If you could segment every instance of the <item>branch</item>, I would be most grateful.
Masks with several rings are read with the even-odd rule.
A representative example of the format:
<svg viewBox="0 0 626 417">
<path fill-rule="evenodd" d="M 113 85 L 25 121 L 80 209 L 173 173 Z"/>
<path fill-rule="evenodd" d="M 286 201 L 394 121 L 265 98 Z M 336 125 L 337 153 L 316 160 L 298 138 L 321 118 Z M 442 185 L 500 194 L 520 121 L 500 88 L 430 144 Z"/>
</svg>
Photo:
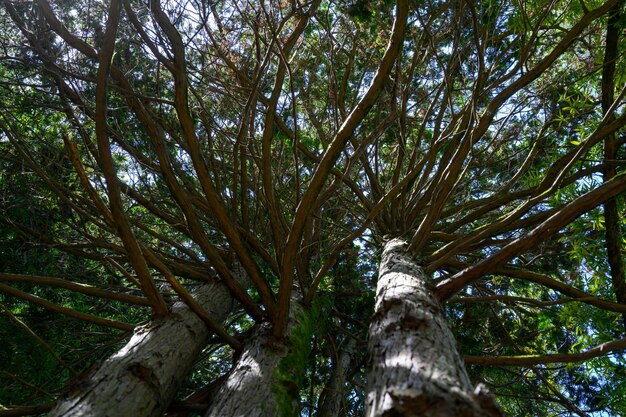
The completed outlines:
<svg viewBox="0 0 626 417">
<path fill-rule="evenodd" d="M 622 173 L 603 185 L 575 199 L 561 208 L 548 219 L 522 237 L 518 238 L 494 255 L 487 258 L 480 262 L 461 271 L 439 283 L 436 288 L 436 295 L 442 301 L 446 301 L 467 285 L 485 275 L 514 257 L 521 254 L 535 245 L 557 233 L 560 229 L 567 225 L 582 214 L 587 212 L 607 200 L 626 190 L 626 173 Z"/>
<path fill-rule="evenodd" d="M 563 354 L 531 355 L 509 356 L 498 356 L 486 357 L 469 355 L 464 357 L 465 363 L 468 364 L 494 366 L 519 366 L 526 367 L 543 364 L 558 363 L 566 363 L 579 362 L 606 355 L 611 353 L 620 352 L 626 349 L 626 339 L 620 339 L 601 344 L 586 351 L 577 353 Z"/>
<path fill-rule="evenodd" d="M 306 222 L 316 204 L 320 192 L 340 153 L 349 139 L 375 102 L 381 89 L 384 85 L 401 49 L 408 16 L 409 5 L 407 0 L 398 0 L 396 11 L 396 18 L 393 25 L 391 37 L 376 74 L 366 93 L 341 126 L 324 154 L 311 179 L 309 185 L 297 207 L 292 226 L 286 242 L 283 257 L 276 311 L 276 320 L 274 328 L 275 335 L 281 335 L 287 322 L 290 297 L 293 279 L 295 261 Z"/>
<path fill-rule="evenodd" d="M 0 409 L 0 417 L 16 417 L 38 415 L 45 413 L 49 411 L 55 406 L 55 402 L 31 406 L 11 407 L 13 408 Z"/>
<path fill-rule="evenodd" d="M 605 230 L 607 255 L 613 286 L 617 301 L 621 303 L 626 303 L 626 288 L 624 260 L 622 254 L 622 245 L 621 220 L 619 212 L 618 199 L 610 199 L 604 203 Z M 602 91 L 602 105 L 603 115 L 614 120 L 614 115 L 609 113 L 614 104 L 616 59 L 618 54 L 618 43 L 620 31 L 620 14 L 621 4 L 617 3 L 610 12 L 607 25 L 601 85 Z M 619 146 L 617 140 L 617 136 L 615 132 L 607 136 L 604 142 L 604 160 L 613 160 L 617 158 Z M 616 167 L 610 165 L 603 171 L 603 181 L 610 181 L 616 174 Z M 623 322 L 626 327 L 626 312 L 623 316 Z"/>
<path fill-rule="evenodd" d="M 131 324 L 119 322 L 85 313 L 79 312 L 69 308 L 63 307 L 34 295 L 13 288 L 4 284 L 0 284 L 0 293 L 8 294 L 39 305 L 49 310 L 84 321 L 104 326 L 118 329 L 126 331 L 132 331 L 135 326 Z"/>
<path fill-rule="evenodd" d="M 567 284 L 542 274 L 513 267 L 502 267 L 496 269 L 494 273 L 503 275 L 536 283 L 544 286 L 580 301 L 608 311 L 626 313 L 626 304 L 622 304 L 613 302 L 596 297 Z"/>
<path fill-rule="evenodd" d="M 235 224 L 231 220 L 214 187 L 200 148 L 195 126 L 190 113 L 188 98 L 188 85 L 184 46 L 181 36 L 161 8 L 159 0 L 151 0 L 150 5 L 153 15 L 170 42 L 174 56 L 174 62 L 172 74 L 174 78 L 175 108 L 183 134 L 186 139 L 193 165 L 198 175 L 198 179 L 202 188 L 213 215 L 219 224 L 222 231 L 228 240 L 232 248 L 237 254 L 242 265 L 246 270 L 259 293 L 268 312 L 271 316 L 274 309 L 274 302 L 273 295 L 268 283 L 261 274 L 258 267 L 245 246 Z"/>
<path fill-rule="evenodd" d="M 63 288 L 76 292 L 100 298 L 114 300 L 135 305 L 150 305 L 149 301 L 145 298 L 131 295 L 104 290 L 93 286 L 48 276 L 28 275 L 5 273 L 0 273 L 0 281 L 7 282 L 26 282 L 41 285 L 45 285 Z"/>
<path fill-rule="evenodd" d="M 155 314 L 160 317 L 168 314 L 168 307 L 155 285 L 145 259 L 142 254 L 137 240 L 133 233 L 123 208 L 116 169 L 113 161 L 107 129 L 107 97 L 109 72 L 114 49 L 121 10 L 121 6 L 119 0 L 113 0 L 109 7 L 109 15 L 104 36 L 102 49 L 98 55 L 99 63 L 96 80 L 95 109 L 95 128 L 101 167 L 106 180 L 107 188 L 110 201 L 110 210 L 120 237 L 128 253 L 129 258 L 138 275 L 144 292 L 150 302 Z"/>
</svg>

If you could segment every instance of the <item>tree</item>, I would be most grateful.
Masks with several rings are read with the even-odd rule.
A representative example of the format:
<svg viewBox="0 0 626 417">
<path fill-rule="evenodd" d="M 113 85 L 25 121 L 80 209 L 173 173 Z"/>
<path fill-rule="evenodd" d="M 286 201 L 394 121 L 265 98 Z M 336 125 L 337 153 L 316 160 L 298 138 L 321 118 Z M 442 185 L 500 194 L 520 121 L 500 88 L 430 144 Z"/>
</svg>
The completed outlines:
<svg viewBox="0 0 626 417">
<path fill-rule="evenodd" d="M 107 341 L 136 333 L 124 346 L 106 346 L 110 358 L 79 378 L 74 370 L 38 392 L 60 399 L 52 415 L 154 415 L 197 412 L 208 415 L 333 415 L 531 415 L 564 411 L 580 415 L 599 410 L 616 413 L 626 409 L 614 380 L 623 377 L 624 274 L 621 264 L 621 196 L 626 187 L 623 171 L 624 75 L 621 2 L 407 2 L 324 0 L 280 2 L 117 1 L 25 2 L 2 0 L 0 144 L 4 150 L 1 185 L 5 191 L 28 183 L 29 193 L 3 199 L 2 233 L 45 253 L 47 263 L 66 267 L 34 270 L 2 264 L 0 290 L 7 315 L 17 318 L 30 302 L 111 331 Z M 34 340 L 44 341 L 55 361 L 83 370 L 94 362 L 63 347 L 61 336 L 47 331 L 43 340 L 28 313 L 22 324 Z M 9 405 L 52 409 L 24 384 Z M 3 374 L 12 385 L 19 381 L 16 362 Z M 32 197 L 38 198 L 38 215 L 23 217 Z M 349 346 L 363 346 L 368 338 L 368 360 Z M 192 388 L 180 386 L 193 363 Z M 103 301 L 89 308 L 81 293 Z M 79 333 L 74 344 L 84 347 L 88 336 Z M 7 413 L 28 414 L 34 409 L 17 407 Z M 118 394 L 102 394 L 99 387 L 117 389 Z"/>
</svg>

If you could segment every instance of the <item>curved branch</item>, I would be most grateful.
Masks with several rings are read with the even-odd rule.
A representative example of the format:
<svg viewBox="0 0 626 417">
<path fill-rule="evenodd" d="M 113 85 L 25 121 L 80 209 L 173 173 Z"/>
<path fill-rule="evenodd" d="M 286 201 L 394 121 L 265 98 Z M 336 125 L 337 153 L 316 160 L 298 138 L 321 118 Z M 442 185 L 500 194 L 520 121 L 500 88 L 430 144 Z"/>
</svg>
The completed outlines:
<svg viewBox="0 0 626 417">
<path fill-rule="evenodd" d="M 626 173 L 622 173 L 603 185 L 575 199 L 564 206 L 549 218 L 524 236 L 515 240 L 494 255 L 489 257 L 474 265 L 467 268 L 444 280 L 437 285 L 436 292 L 438 298 L 442 301 L 446 301 L 470 283 L 492 271 L 509 260 L 521 254 L 533 246 L 555 234 L 562 228 L 579 216 L 611 198 L 626 190 Z"/>
<path fill-rule="evenodd" d="M 526 367 L 543 364 L 558 363 L 567 363 L 580 362 L 609 354 L 623 351 L 626 347 L 626 339 L 621 339 L 600 344 L 583 352 L 567 354 L 528 355 L 510 356 L 500 356 L 486 357 L 470 355 L 464 357 L 465 363 L 468 364 L 494 366 L 517 366 Z"/>
<path fill-rule="evenodd" d="M 281 335 L 286 325 L 293 279 L 295 261 L 306 222 L 317 201 L 320 192 L 340 153 L 344 148 L 346 143 L 375 102 L 380 91 L 387 81 L 388 76 L 401 49 L 408 17 L 409 6 L 407 0 L 399 0 L 396 9 L 396 18 L 393 25 L 391 37 L 376 74 L 366 93 L 341 126 L 324 154 L 311 179 L 309 185 L 297 207 L 292 226 L 287 239 L 282 261 L 280 283 L 277 300 L 276 315 L 277 319 L 273 330 L 276 335 Z"/>
<path fill-rule="evenodd" d="M 107 102 L 108 80 L 121 10 L 121 5 L 119 1 L 113 0 L 109 7 L 109 15 L 104 36 L 102 49 L 99 54 L 99 64 L 97 74 L 95 101 L 95 128 L 101 167 L 106 180 L 108 193 L 110 201 L 110 210 L 120 237 L 127 251 L 131 262 L 139 277 L 143 290 L 151 304 L 156 315 L 163 316 L 169 314 L 167 305 L 156 287 L 145 259 L 142 255 L 138 242 L 133 233 L 123 208 L 117 174 L 111 151 L 107 129 Z"/>
</svg>

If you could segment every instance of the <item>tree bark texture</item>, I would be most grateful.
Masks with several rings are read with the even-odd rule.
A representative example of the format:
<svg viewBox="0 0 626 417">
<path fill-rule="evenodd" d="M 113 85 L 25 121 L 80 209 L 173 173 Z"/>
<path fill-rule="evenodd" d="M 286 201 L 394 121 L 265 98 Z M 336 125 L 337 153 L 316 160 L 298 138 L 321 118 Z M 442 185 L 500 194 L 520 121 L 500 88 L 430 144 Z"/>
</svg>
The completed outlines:
<svg viewBox="0 0 626 417">
<path fill-rule="evenodd" d="M 345 397 L 344 386 L 347 375 L 354 360 L 356 353 L 356 340 L 348 336 L 340 350 L 332 372 L 320 397 L 320 402 L 317 417 L 336 417 L 340 416 L 341 407 Z"/>
<path fill-rule="evenodd" d="M 406 251 L 408 245 L 400 239 L 393 239 L 385 244 L 379 270 L 375 309 L 369 331 L 368 353 L 369 357 L 368 372 L 368 384 L 366 394 L 366 417 L 397 417 L 401 416 L 440 417 L 486 417 L 501 416 L 493 400 L 481 384 L 474 390 L 457 349 L 454 337 L 447 325 L 443 308 L 434 296 L 425 273 Z"/>
<path fill-rule="evenodd" d="M 234 368 L 215 396 L 205 417 L 273 417 L 277 415 L 277 407 L 273 388 L 275 381 L 274 372 L 282 358 L 287 355 L 288 350 L 284 343 L 276 341 L 271 332 L 271 327 L 267 324 L 263 324 L 246 343 L 243 351 Z"/>
<path fill-rule="evenodd" d="M 154 320 L 143 326 L 138 327 L 127 344 L 103 363 L 98 370 L 77 386 L 65 397 L 60 399 L 56 407 L 50 412 L 49 416 L 65 416 L 114 417 L 125 416 L 142 417 L 162 415 L 173 398 L 206 342 L 210 332 L 204 322 L 182 302 L 178 302 L 172 308 L 168 316 Z M 203 285 L 193 296 L 216 321 L 224 321 L 236 303 L 224 285 L 217 283 Z"/>
<path fill-rule="evenodd" d="M 297 324 L 296 317 L 302 310 L 301 300 L 298 295 L 298 291 L 294 288 L 292 295 L 285 333 L 278 339 L 273 333 L 273 329 L 271 323 L 264 323 L 260 325 L 246 342 L 243 350 L 236 364 L 229 374 L 227 380 L 223 383 L 213 399 L 204 417 L 277 417 L 280 413 L 278 401 L 289 401 L 288 407 L 297 411 L 297 393 L 298 387 L 287 387 L 289 398 L 278 399 L 276 385 L 281 383 L 276 376 L 276 372 L 282 359 L 290 353 L 289 337 L 292 331 Z"/>
</svg>

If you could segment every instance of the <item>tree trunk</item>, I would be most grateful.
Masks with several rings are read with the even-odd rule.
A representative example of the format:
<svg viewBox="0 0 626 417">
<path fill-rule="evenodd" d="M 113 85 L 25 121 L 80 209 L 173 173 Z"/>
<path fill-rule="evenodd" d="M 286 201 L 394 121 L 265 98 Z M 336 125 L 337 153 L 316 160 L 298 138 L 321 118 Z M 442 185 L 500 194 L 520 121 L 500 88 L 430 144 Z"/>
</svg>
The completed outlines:
<svg viewBox="0 0 626 417">
<path fill-rule="evenodd" d="M 473 389 L 456 346 L 454 337 L 447 325 L 443 308 L 433 296 L 427 276 L 406 251 L 407 245 L 403 240 L 395 239 L 386 243 L 380 265 L 374 316 L 370 325 L 368 348 L 369 359 L 368 370 L 368 384 L 366 394 L 366 417 L 394 416 L 447 417 L 489 417 L 501 415 L 492 399 L 482 386 Z"/>
<path fill-rule="evenodd" d="M 356 354 L 356 339 L 346 335 L 346 339 L 342 347 L 328 381 L 320 397 L 320 403 L 317 417 L 336 417 L 340 416 L 341 408 L 342 404 L 345 400 L 344 386 L 348 372 Z"/>
<path fill-rule="evenodd" d="M 292 299 L 285 332 L 282 338 L 278 339 L 273 334 L 273 329 L 270 323 L 263 323 L 246 342 L 242 352 L 237 362 L 213 399 L 204 417 L 271 417 L 282 416 L 286 414 L 297 416 L 298 405 L 297 398 L 299 386 L 278 385 L 284 383 L 277 378 L 277 370 L 281 361 L 290 353 L 290 346 L 289 337 L 297 324 L 296 316 L 303 311 L 298 292 L 295 288 L 291 295 Z"/>
<path fill-rule="evenodd" d="M 282 358 L 286 356 L 288 350 L 284 343 L 276 342 L 271 332 L 271 327 L 267 324 L 263 324 L 247 342 L 236 365 L 213 399 L 205 417 L 273 417 L 277 415 L 277 405 L 273 389 L 276 382 L 274 372 Z"/>
<path fill-rule="evenodd" d="M 60 399 L 56 407 L 50 412 L 49 416 L 66 416 L 112 417 L 125 416 L 142 417 L 162 415 L 172 400 L 206 342 L 210 332 L 203 321 L 183 303 L 179 302 L 172 307 L 170 315 L 137 328 L 127 344 L 104 362 L 96 372 L 91 375 L 64 398 Z M 223 321 L 236 303 L 224 285 L 217 283 L 205 284 L 193 294 L 196 299 L 216 321 Z"/>
</svg>

